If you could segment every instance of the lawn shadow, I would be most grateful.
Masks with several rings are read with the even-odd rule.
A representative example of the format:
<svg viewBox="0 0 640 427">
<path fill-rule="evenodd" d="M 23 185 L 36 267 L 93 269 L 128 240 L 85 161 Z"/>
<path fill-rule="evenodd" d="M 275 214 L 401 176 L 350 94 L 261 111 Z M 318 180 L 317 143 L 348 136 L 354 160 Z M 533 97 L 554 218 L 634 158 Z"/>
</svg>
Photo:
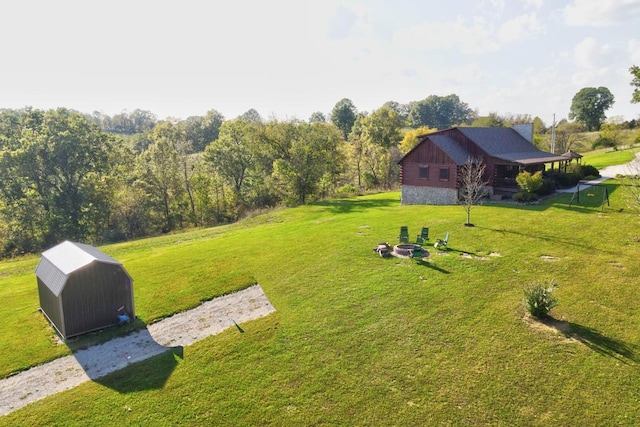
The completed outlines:
<svg viewBox="0 0 640 427">
<path fill-rule="evenodd" d="M 440 273 L 447 274 L 451 274 L 450 271 L 444 269 L 430 262 L 426 261 L 422 259 L 416 259 L 416 263 L 417 265 L 429 268 Z"/>
<path fill-rule="evenodd" d="M 562 321 L 550 317 L 540 321 L 544 324 L 560 332 L 566 337 L 577 341 L 600 354 L 614 358 L 626 364 L 635 363 L 640 363 L 639 349 L 637 345 L 630 344 L 623 341 L 607 337 L 595 329 L 590 327 L 571 322 Z"/>
<path fill-rule="evenodd" d="M 313 205 L 326 207 L 331 213 L 336 214 L 359 212 L 371 209 L 382 208 L 392 206 L 396 207 L 400 205 L 400 200 L 396 197 L 385 197 L 387 198 L 364 199 L 357 198 L 351 199 L 341 199 L 317 202 Z"/>
<path fill-rule="evenodd" d="M 183 357 L 183 346 L 166 347 L 158 343 L 151 335 L 147 327 L 135 331 L 125 336 L 117 337 L 105 342 L 80 349 L 73 350 L 73 355 L 86 374 L 91 380 L 121 393 L 125 393 L 162 388 Z"/>
<path fill-rule="evenodd" d="M 476 228 L 506 234 L 512 234 L 518 236 L 535 239 L 558 243 L 565 245 L 584 249 L 585 250 L 597 250 L 604 253 L 613 254 L 616 252 L 602 247 L 597 248 L 592 245 L 581 243 L 580 244 L 578 239 L 572 240 L 560 238 L 556 235 L 531 234 L 513 230 L 490 228 L 491 227 L 476 226 Z"/>
</svg>

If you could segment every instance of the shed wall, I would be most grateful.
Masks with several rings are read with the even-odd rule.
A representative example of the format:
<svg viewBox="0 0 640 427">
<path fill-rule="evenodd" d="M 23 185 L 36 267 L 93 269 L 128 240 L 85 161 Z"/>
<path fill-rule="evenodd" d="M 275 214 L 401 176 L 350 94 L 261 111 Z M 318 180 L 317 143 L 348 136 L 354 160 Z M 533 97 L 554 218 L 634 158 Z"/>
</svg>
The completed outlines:
<svg viewBox="0 0 640 427">
<path fill-rule="evenodd" d="M 134 309 L 132 285 L 131 279 L 124 271 L 123 267 L 119 265 L 98 263 L 93 263 L 88 266 L 72 273 L 61 295 L 62 301 L 62 308 L 65 320 L 65 337 L 73 336 L 110 326 L 118 323 L 118 314 L 123 314 L 117 310 L 123 306 L 126 313 L 131 318 L 135 317 Z"/>
<path fill-rule="evenodd" d="M 60 301 L 48 287 L 44 283 L 38 276 L 37 278 L 40 307 L 46 316 L 58 331 L 58 332 L 64 336 L 64 331 L 62 314 Z"/>
</svg>

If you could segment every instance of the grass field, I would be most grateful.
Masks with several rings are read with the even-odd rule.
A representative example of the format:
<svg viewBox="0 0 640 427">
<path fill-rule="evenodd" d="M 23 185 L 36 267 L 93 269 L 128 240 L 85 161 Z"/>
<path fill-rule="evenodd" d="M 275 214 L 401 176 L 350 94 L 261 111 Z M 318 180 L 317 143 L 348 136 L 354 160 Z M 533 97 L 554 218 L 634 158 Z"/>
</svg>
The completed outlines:
<svg viewBox="0 0 640 427">
<path fill-rule="evenodd" d="M 136 307 L 141 322 L 148 323 L 212 297 L 259 282 L 277 311 L 270 316 L 241 325 L 244 332 L 234 329 L 185 348 L 182 359 L 169 353 L 32 404 L 0 419 L 0 425 L 444 425 L 638 425 L 640 394 L 640 288 L 640 217 L 623 206 L 621 186 L 609 180 L 611 206 L 602 212 L 596 207 L 569 206 L 570 195 L 554 196 L 538 205 L 492 204 L 472 208 L 471 219 L 476 227 L 464 227 L 465 213 L 461 206 L 400 206 L 398 193 L 388 193 L 274 211 L 231 226 L 103 247 L 104 252 L 122 261 L 135 280 Z M 0 371 L 4 375 L 70 352 L 68 346 L 55 344 L 50 329 L 39 312 L 34 271 L 37 257 L 0 262 L 0 317 Z M 423 225 L 430 226 L 432 241 L 450 231 L 449 250 L 439 255 L 432 250 L 426 261 L 377 257 L 371 249 L 380 241 L 395 243 L 400 225 L 407 225 L 414 239 Z M 567 330 L 564 334 L 541 328 L 525 320 L 522 288 L 533 281 L 556 279 L 559 304 L 551 314 Z"/>
<path fill-rule="evenodd" d="M 582 160 L 583 163 L 591 165 L 599 169 L 609 166 L 623 164 L 632 161 L 635 155 L 640 149 L 636 147 L 620 150 L 614 150 L 610 148 L 597 150 L 586 153 L 585 154 Z"/>
</svg>

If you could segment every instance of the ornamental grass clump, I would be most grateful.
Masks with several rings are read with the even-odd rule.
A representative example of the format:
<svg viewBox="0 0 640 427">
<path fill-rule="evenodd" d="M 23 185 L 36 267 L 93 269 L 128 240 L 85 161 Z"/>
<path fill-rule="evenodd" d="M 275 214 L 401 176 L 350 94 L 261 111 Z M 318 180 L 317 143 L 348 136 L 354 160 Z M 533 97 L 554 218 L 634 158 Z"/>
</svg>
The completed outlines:
<svg viewBox="0 0 640 427">
<path fill-rule="evenodd" d="M 547 284 L 536 282 L 534 282 L 524 289 L 524 306 L 531 315 L 538 318 L 547 318 L 549 311 L 557 305 L 557 300 L 552 294 L 557 287 L 556 281 L 552 280 Z"/>
</svg>

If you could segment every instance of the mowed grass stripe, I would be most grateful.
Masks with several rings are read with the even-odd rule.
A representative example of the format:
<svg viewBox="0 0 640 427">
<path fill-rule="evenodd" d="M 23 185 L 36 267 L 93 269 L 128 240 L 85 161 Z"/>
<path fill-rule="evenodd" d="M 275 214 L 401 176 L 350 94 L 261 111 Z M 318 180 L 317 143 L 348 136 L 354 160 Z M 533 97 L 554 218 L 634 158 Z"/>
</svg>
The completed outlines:
<svg viewBox="0 0 640 427">
<path fill-rule="evenodd" d="M 535 206 L 489 205 L 472 209 L 473 228 L 465 227 L 462 207 L 399 206 L 397 192 L 276 211 L 227 229 L 184 236 L 185 243 L 154 245 L 153 238 L 143 242 L 145 254 L 174 260 L 164 273 L 183 285 L 167 284 L 135 255 L 137 241 L 113 247 L 127 266 L 153 277 L 145 280 L 135 275 L 137 309 L 160 318 L 164 314 L 138 294 L 164 288 L 187 293 L 192 281 L 195 291 L 183 300 L 186 305 L 215 293 L 216 277 L 242 277 L 259 282 L 277 311 L 271 316 L 241 325 L 245 332 L 229 331 L 186 348 L 182 361 L 166 355 L 111 375 L 107 383 L 88 384 L 37 403 L 0 420 L 14 425 L 81 424 L 107 425 L 111 423 L 174 425 L 281 425 L 346 424 L 352 425 L 501 424 L 512 425 L 637 423 L 638 373 L 635 347 L 639 344 L 637 262 L 640 228 L 637 215 L 624 211 L 619 190 L 614 190 L 611 210 L 568 208 L 568 199 L 553 198 Z M 522 287 L 531 281 L 555 278 L 560 285 L 557 295 L 560 303 L 553 314 L 588 335 L 590 345 L 568 342 L 565 336 L 532 329 L 523 319 Z M 401 225 L 408 225 L 412 236 L 425 224 L 431 227 L 432 240 L 451 231 L 449 255 L 432 255 L 426 264 L 414 260 L 380 259 L 371 250 L 380 240 L 394 243 Z M 152 382 L 162 373 L 171 373 L 165 381 Z M 195 282 L 208 280 L 215 284 L 198 286 Z M 147 255 L 147 264 L 157 258 Z"/>
</svg>

